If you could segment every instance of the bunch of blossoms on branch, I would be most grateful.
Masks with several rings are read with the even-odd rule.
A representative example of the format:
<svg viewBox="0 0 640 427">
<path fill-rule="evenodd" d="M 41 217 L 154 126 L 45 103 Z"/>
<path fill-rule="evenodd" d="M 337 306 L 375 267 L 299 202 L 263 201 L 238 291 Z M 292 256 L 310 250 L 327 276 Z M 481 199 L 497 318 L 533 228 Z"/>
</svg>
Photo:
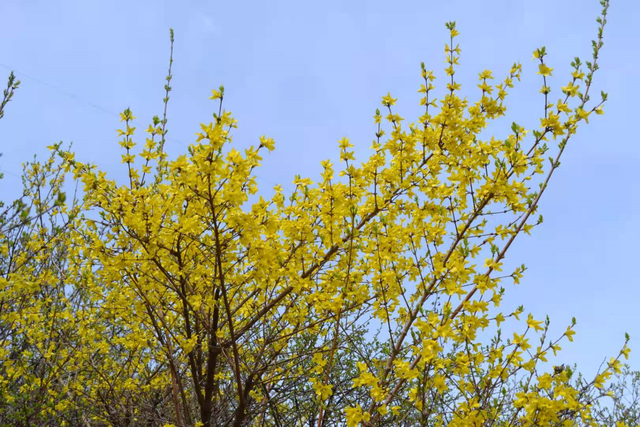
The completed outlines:
<svg viewBox="0 0 640 427">
<path fill-rule="evenodd" d="M 458 96 L 460 85 L 455 78 L 460 51 L 455 23 L 448 23 L 446 86 L 442 100 L 433 97 L 435 76 L 422 65 L 422 115 L 407 126 L 394 110 L 395 98 L 383 96 L 384 113 L 375 110 L 375 136 L 369 158 L 357 164 L 350 140 L 340 139 L 340 169 L 326 159 L 319 181 L 297 177 L 289 195 L 279 185 L 268 200 L 259 195 L 254 171 L 275 142 L 267 137 L 242 152 L 231 146 L 236 121 L 223 109 L 224 87 L 212 93 L 218 110 L 185 154 L 170 161 L 165 151 L 172 57 L 166 82 L 163 118 L 154 117 L 142 150 L 136 150 L 134 117 L 129 108 L 122 113 L 122 160 L 128 171 L 127 183 L 118 183 L 94 166 L 76 161 L 71 153 L 56 148 L 66 167 L 83 186 L 83 220 L 73 226 L 75 279 L 65 285 L 78 291 L 86 301 L 74 307 L 74 318 L 83 319 L 77 345 L 93 349 L 74 361 L 84 381 L 67 383 L 60 411 L 84 401 L 93 422 L 109 424 L 143 419 L 182 426 L 251 425 L 383 426 L 444 425 L 597 425 L 590 408 L 611 374 L 620 370 L 620 358 L 629 352 L 626 345 L 591 382 L 575 378 L 571 369 L 559 367 L 547 371 L 539 365 L 559 350 L 562 338 L 572 340 L 574 323 L 557 339 L 547 337 L 549 320 L 537 320 L 520 306 L 513 312 L 499 312 L 504 279 L 521 280 L 524 265 L 509 273 L 502 272 L 503 260 L 518 235 L 532 231 L 540 201 L 572 137 L 593 113 L 601 114 L 606 94 L 596 103 L 589 102 L 609 3 L 604 1 L 591 61 L 573 60 L 571 78 L 556 101 L 548 84 L 553 71 L 545 61 L 545 47 L 533 52 L 543 84 L 544 108 L 538 128 L 529 132 L 514 122 L 506 139 L 482 136 L 489 123 L 505 115 L 507 93 L 522 73 L 517 63 L 497 85 L 491 71 L 480 72 L 476 102 Z M 505 339 L 500 324 L 522 316 L 521 332 Z M 477 336 L 490 327 L 494 338 L 484 343 Z"/>
</svg>

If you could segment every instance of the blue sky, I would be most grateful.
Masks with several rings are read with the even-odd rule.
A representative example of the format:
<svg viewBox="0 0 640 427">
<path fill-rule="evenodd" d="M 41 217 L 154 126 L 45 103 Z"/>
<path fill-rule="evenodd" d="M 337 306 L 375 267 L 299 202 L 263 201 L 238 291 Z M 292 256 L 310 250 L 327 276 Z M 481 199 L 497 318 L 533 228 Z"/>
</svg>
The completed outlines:
<svg viewBox="0 0 640 427">
<path fill-rule="evenodd" d="M 78 160 L 95 162 L 114 176 L 124 176 L 116 131 L 120 124 L 115 114 L 129 106 L 138 118 L 138 129 L 146 128 L 153 115 L 161 115 L 164 79 L 168 62 L 168 28 L 176 29 L 173 89 L 169 109 L 169 153 L 175 155 L 186 151 L 201 123 L 210 121 L 215 105 L 209 100 L 210 90 L 224 84 L 226 91 L 225 105 L 240 123 L 233 140 L 240 147 L 256 144 L 261 134 L 276 138 L 276 151 L 267 156 L 258 174 L 265 193 L 275 183 L 289 184 L 296 173 L 318 177 L 320 159 L 338 158 L 337 140 L 346 135 L 356 144 L 356 153 L 366 153 L 374 134 L 373 113 L 387 92 L 398 98 L 397 111 L 409 121 L 417 120 L 421 60 L 440 77 L 436 82 L 444 86 L 444 44 L 448 37 L 444 22 L 457 20 L 462 52 L 458 76 L 464 94 L 475 98 L 477 73 L 487 68 L 504 77 L 514 61 L 523 62 L 524 77 L 508 98 L 509 112 L 497 134 L 504 137 L 512 120 L 530 129 L 536 127 L 543 103 L 531 51 L 545 44 L 549 65 L 555 69 L 551 84 L 556 95 L 568 79 L 572 58 L 588 59 L 600 9 L 598 0 L 332 1 L 136 1 L 4 0 L 0 2 L 0 77 L 14 69 L 22 83 L 0 124 L 0 170 L 6 173 L 0 184 L 0 195 L 5 201 L 19 194 L 20 163 L 46 154 L 46 146 L 58 141 L 73 142 Z M 634 128 L 638 120 L 635 106 L 640 96 L 638 54 L 640 6 L 633 0 L 612 0 L 595 89 L 610 93 L 604 116 L 595 117 L 573 140 L 543 200 L 541 211 L 546 220 L 530 237 L 519 238 L 507 259 L 513 266 L 525 262 L 529 269 L 519 287 L 508 285 L 504 308 L 522 304 L 538 318 L 548 313 L 557 334 L 576 316 L 578 324 L 574 343 L 566 343 L 556 363 L 577 363 L 590 375 L 604 359 L 617 354 L 627 331 L 632 336 L 630 364 L 640 370 L 640 316 L 637 265 L 640 148 Z"/>
</svg>

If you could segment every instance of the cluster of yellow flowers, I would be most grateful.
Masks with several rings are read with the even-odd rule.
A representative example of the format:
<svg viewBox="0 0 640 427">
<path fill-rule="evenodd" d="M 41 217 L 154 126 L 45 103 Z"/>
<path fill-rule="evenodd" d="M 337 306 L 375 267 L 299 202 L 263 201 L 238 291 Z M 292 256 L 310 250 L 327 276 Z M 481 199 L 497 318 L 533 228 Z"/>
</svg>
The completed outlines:
<svg viewBox="0 0 640 427">
<path fill-rule="evenodd" d="M 381 98 L 386 117 L 377 109 L 374 116 L 376 130 L 369 158 L 358 164 L 349 138 L 339 140 L 340 171 L 327 159 L 319 181 L 297 177 L 290 195 L 277 185 L 270 200 L 259 196 L 254 171 L 276 143 L 264 135 L 257 146 L 240 151 L 230 146 L 236 121 L 223 107 L 224 86 L 210 96 L 219 106 L 215 121 L 204 125 L 186 154 L 169 161 L 164 150 L 167 116 L 150 124 L 143 150 L 135 154 L 136 120 L 129 108 L 122 113 L 122 161 L 128 169 L 128 184 L 119 184 L 92 165 L 81 163 L 57 145 L 51 149 L 63 159 L 58 173 L 53 159 L 28 171 L 35 209 L 58 219 L 48 225 L 36 219 L 21 222 L 28 239 L 17 239 L 6 226 L 1 230 L 3 273 L 0 282 L 0 399 L 14 405 L 10 415 L 18 419 L 72 412 L 83 421 L 110 424 L 139 419 L 151 396 L 169 396 L 170 419 L 178 425 L 215 425 L 221 419 L 240 425 L 251 419 L 258 425 L 282 425 L 279 418 L 296 412 L 295 422 L 340 420 L 348 425 L 484 425 L 488 422 L 509 425 L 595 425 L 590 410 L 589 394 L 620 369 L 620 356 L 628 357 L 627 345 L 593 381 L 582 388 L 573 383 L 570 369 L 544 374 L 539 365 L 564 337 L 572 341 L 573 325 L 557 340 L 546 339 L 549 323 L 528 315 L 524 332 L 504 341 L 499 328 L 508 318 L 520 319 L 522 306 L 509 314 L 497 311 L 505 290 L 499 283 L 507 277 L 518 283 L 526 267 L 501 275 L 504 258 L 515 238 L 543 221 L 530 221 L 571 137 L 593 111 L 601 115 L 603 102 L 587 107 L 605 19 L 601 19 L 593 62 L 574 61 L 572 78 L 555 104 L 549 102 L 551 68 L 544 62 L 545 48 L 535 50 L 545 103 L 539 129 L 529 132 L 514 122 L 506 139 L 481 136 L 491 121 L 506 115 L 505 99 L 523 70 L 517 63 L 497 85 L 490 70 L 479 73 L 480 98 L 474 102 L 460 97 L 455 75 L 460 53 L 455 22 L 447 23 L 451 41 L 445 46 L 447 91 L 441 101 L 433 97 L 435 75 L 422 64 L 421 102 L 425 113 L 407 126 L 393 108 L 397 100 L 389 94 Z M 47 186 L 59 192 L 65 170 L 82 186 L 83 198 L 69 205 L 40 195 Z M 477 335 L 495 324 L 497 337 L 484 345 Z M 355 344 L 363 329 L 378 347 Z M 559 146 L 545 168 L 549 140 Z M 36 398 L 37 413 L 19 406 Z M 309 401 L 299 402 L 295 394 L 310 390 Z M 541 333 L 539 346 L 529 343 L 531 333 Z"/>
</svg>

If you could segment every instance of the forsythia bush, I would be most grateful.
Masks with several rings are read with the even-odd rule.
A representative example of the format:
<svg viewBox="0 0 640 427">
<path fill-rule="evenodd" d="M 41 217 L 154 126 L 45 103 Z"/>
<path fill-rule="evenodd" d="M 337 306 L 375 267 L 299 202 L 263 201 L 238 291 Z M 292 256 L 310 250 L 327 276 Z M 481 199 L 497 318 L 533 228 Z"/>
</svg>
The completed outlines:
<svg viewBox="0 0 640 427">
<path fill-rule="evenodd" d="M 483 135 L 488 123 L 505 115 L 507 94 L 522 73 L 518 63 L 496 84 L 492 71 L 480 72 L 476 102 L 460 97 L 456 71 L 460 51 L 455 23 L 448 23 L 447 65 L 443 99 L 434 98 L 435 76 L 422 65 L 422 115 L 408 125 L 394 110 L 395 100 L 390 94 L 382 98 L 383 111 L 374 112 L 375 136 L 368 159 L 357 163 L 348 138 L 339 140 L 340 164 L 323 161 L 319 180 L 297 177 L 290 195 L 277 185 L 271 199 L 259 196 L 254 171 L 275 142 L 267 137 L 242 152 L 231 146 L 235 119 L 223 109 L 224 87 L 212 93 L 218 111 L 183 156 L 170 160 L 164 151 L 172 58 L 167 78 L 164 115 L 153 119 L 140 150 L 132 111 L 122 112 L 122 160 L 128 171 L 127 183 L 117 183 L 94 165 L 83 163 L 57 144 L 47 162 L 26 165 L 24 198 L 6 208 L 0 219 L 0 419 L 4 425 L 351 426 L 399 426 L 600 425 L 593 410 L 611 374 L 620 373 L 627 346 L 590 382 L 569 367 L 544 365 L 565 338 L 572 341 L 574 321 L 559 338 L 548 338 L 549 319 L 539 321 L 519 307 L 511 312 L 499 311 L 505 278 L 518 283 L 526 267 L 503 273 L 502 264 L 515 238 L 543 221 L 535 217 L 539 203 L 574 133 L 594 114 L 601 114 L 606 95 L 597 103 L 589 102 L 609 3 L 604 0 L 591 62 L 573 61 L 571 77 L 555 98 L 546 80 L 554 71 L 545 61 L 545 47 L 533 52 L 545 101 L 539 128 L 529 131 L 515 122 L 504 140 Z M 518 333 L 505 337 L 500 327 L 512 318 L 523 321 Z M 70 173 L 77 188 L 72 202 L 63 193 L 64 177 Z M 479 334 L 491 331 L 494 338 L 482 341 Z M 5 99 L 16 87 L 11 81 Z"/>
</svg>

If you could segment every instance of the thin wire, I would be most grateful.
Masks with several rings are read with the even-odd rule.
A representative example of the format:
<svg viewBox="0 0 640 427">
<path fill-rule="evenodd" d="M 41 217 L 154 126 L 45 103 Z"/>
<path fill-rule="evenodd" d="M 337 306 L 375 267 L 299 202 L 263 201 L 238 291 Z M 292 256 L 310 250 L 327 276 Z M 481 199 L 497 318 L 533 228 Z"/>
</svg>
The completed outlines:
<svg viewBox="0 0 640 427">
<path fill-rule="evenodd" d="M 10 71 L 12 71 L 37 83 L 59 92 L 71 98 L 80 103 L 84 103 L 98 110 L 116 117 L 120 117 L 119 114 L 78 96 L 59 87 L 31 76 L 21 71 L 17 70 L 0 62 L 0 66 Z M 263 178 L 257 175 L 255 175 L 257 179 L 261 180 L 272 185 L 278 185 L 277 183 Z M 167 140 L 180 144 L 186 147 L 189 145 L 185 143 L 172 138 L 167 138 Z M 21 176 L 9 171 L 3 171 L 17 178 L 21 178 Z M 288 187 L 284 186 L 282 187 L 286 188 Z"/>
<path fill-rule="evenodd" d="M 8 170 L 0 169 L 0 173 L 4 174 L 8 174 L 13 176 L 19 179 L 21 179 L 21 176 L 14 173 Z"/>
<path fill-rule="evenodd" d="M 0 66 L 8 70 L 13 71 L 18 74 L 23 76 L 35 82 L 48 87 L 65 95 L 75 100 L 80 103 L 84 103 L 103 112 L 111 115 L 115 117 L 120 117 L 120 115 L 108 109 L 91 102 L 80 97 L 73 93 L 67 91 L 59 87 L 43 81 L 39 79 L 33 77 L 21 71 L 15 69 L 4 64 L 0 63 Z M 187 146 L 187 144 L 172 138 L 166 138 L 169 140 L 178 143 L 182 145 Z"/>
</svg>

